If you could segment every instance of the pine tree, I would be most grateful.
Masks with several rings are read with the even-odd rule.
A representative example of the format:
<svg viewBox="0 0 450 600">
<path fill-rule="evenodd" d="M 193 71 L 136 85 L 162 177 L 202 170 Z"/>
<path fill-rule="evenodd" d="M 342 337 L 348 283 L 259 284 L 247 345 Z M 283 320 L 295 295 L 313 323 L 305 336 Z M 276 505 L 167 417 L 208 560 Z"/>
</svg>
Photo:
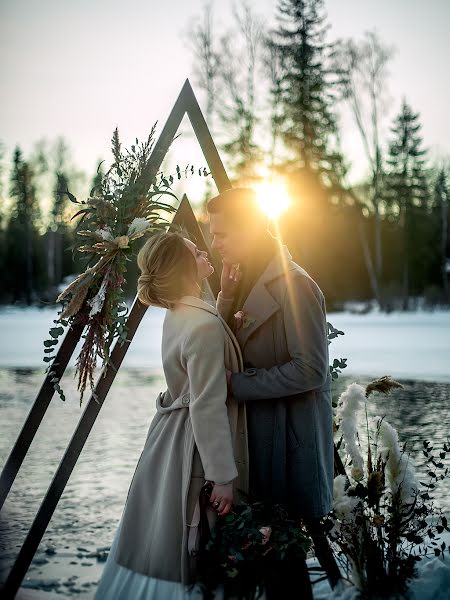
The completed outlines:
<svg viewBox="0 0 450 600">
<path fill-rule="evenodd" d="M 38 234 L 36 225 L 40 216 L 40 211 L 37 199 L 35 184 L 33 180 L 33 171 L 27 162 L 23 160 L 20 148 L 16 147 L 13 158 L 13 166 L 11 176 L 10 196 L 14 201 L 6 231 L 7 259 L 6 283 L 12 294 L 12 301 L 25 300 L 27 304 L 31 304 L 35 297 L 36 288 L 35 281 L 37 273 L 38 255 Z"/>
<path fill-rule="evenodd" d="M 68 148 L 63 138 L 59 138 L 56 143 L 54 151 L 54 172 L 52 175 L 54 179 L 53 199 L 53 203 L 50 214 L 50 221 L 46 236 L 47 240 L 47 265 L 48 281 L 51 286 L 55 286 L 61 282 L 66 271 L 65 266 L 66 258 L 65 253 L 68 248 L 70 241 L 70 231 L 66 219 L 65 211 L 69 203 L 67 194 L 65 192 L 71 187 L 68 174 L 67 159 Z M 67 259 L 72 259 L 68 255 Z"/>
<path fill-rule="evenodd" d="M 423 282 L 424 255 L 427 251 L 427 234 L 426 229 L 428 221 L 430 198 L 428 175 L 428 170 L 426 164 L 426 150 L 422 148 L 422 140 L 420 132 L 419 114 L 414 112 L 404 98 L 401 109 L 391 129 L 392 137 L 389 146 L 387 162 L 388 166 L 388 172 L 386 178 L 385 197 L 390 211 L 397 215 L 397 221 L 401 231 L 403 252 L 401 257 L 403 309 L 407 310 L 409 306 L 409 297 L 411 292 L 418 293 Z"/>
<path fill-rule="evenodd" d="M 437 238 L 439 241 L 439 254 L 440 272 L 445 302 L 450 303 L 449 274 L 447 270 L 450 263 L 449 230 L 449 221 L 450 213 L 449 209 L 450 203 L 450 190 L 448 182 L 448 175 L 446 169 L 443 167 L 439 169 L 434 185 L 434 207 L 436 215 L 437 229 Z"/>
<path fill-rule="evenodd" d="M 275 91 L 280 97 L 280 110 L 277 114 L 277 136 L 283 144 L 285 157 L 273 168 L 288 180 L 292 206 L 279 220 L 279 232 L 292 251 L 294 259 L 301 262 L 324 287 L 325 293 L 329 296 L 334 292 L 331 286 L 328 290 L 325 282 L 329 281 L 329 265 L 332 260 L 331 249 L 336 235 L 330 215 L 344 199 L 343 182 L 347 166 L 339 150 L 339 132 L 333 109 L 334 94 L 340 80 L 332 65 L 334 47 L 325 41 L 327 27 L 323 0 L 279 0 L 277 7 L 277 26 L 270 36 L 272 48 L 280 54 L 278 64 L 281 68 L 281 73 L 277 73 Z"/>
<path fill-rule="evenodd" d="M 277 17 L 280 25 L 273 33 L 272 42 L 280 54 L 284 72 L 281 79 L 281 101 L 284 115 L 281 136 L 285 144 L 293 153 L 293 158 L 290 162 L 291 170 L 299 172 L 306 183 L 306 192 L 312 195 L 312 199 L 323 197 L 319 190 L 328 189 L 329 194 L 339 193 L 341 180 L 344 170 L 342 155 L 337 149 L 338 131 L 336 120 L 332 109 L 334 81 L 329 76 L 334 74 L 325 66 L 326 60 L 332 56 L 333 45 L 325 43 L 325 36 L 328 26 L 324 25 L 325 17 L 323 0 L 279 0 Z"/>
</svg>

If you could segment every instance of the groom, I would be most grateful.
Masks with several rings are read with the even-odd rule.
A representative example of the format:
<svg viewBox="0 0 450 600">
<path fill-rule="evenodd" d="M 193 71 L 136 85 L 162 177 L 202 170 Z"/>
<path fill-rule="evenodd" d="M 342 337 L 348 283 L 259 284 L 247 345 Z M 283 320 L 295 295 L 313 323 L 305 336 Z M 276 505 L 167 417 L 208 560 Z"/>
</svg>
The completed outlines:
<svg viewBox="0 0 450 600">
<path fill-rule="evenodd" d="M 213 247 L 221 254 L 223 265 L 220 291 L 217 298 L 217 309 L 233 330 L 241 346 L 245 368 L 243 372 L 227 373 L 230 389 L 238 402 L 246 402 L 249 454 L 250 501 L 268 499 L 286 504 L 293 518 L 302 518 L 313 538 L 316 554 L 334 587 L 340 575 L 318 520 L 332 510 L 334 456 L 333 443 L 331 393 L 325 300 L 318 285 L 301 266 L 294 262 L 287 248 L 268 231 L 268 218 L 258 206 L 255 192 L 248 188 L 232 188 L 210 199 L 207 205 Z M 303 578 L 302 589 L 297 598 L 313 598 L 306 567 L 304 562 L 278 577 L 274 590 L 267 589 L 271 598 L 288 598 L 293 585 L 299 587 L 299 576 Z"/>
</svg>

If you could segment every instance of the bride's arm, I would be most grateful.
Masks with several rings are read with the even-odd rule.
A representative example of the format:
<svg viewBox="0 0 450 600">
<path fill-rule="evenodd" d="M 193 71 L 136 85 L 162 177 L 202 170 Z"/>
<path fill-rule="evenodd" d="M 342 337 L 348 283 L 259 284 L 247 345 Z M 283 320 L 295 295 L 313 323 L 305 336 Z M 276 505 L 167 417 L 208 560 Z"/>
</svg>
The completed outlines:
<svg viewBox="0 0 450 600">
<path fill-rule="evenodd" d="M 216 301 L 216 307 L 218 311 L 224 320 L 228 322 L 229 315 L 233 302 L 233 298 L 224 298 L 222 291 L 219 291 Z"/>
<path fill-rule="evenodd" d="M 201 459 L 205 474 L 205 478 L 218 483 L 228 482 L 237 477 L 238 473 L 235 463 L 229 418 L 226 404 L 227 394 L 227 385 L 224 358 L 225 333 L 220 320 L 215 317 L 203 322 L 192 330 L 189 336 L 184 342 L 182 352 L 189 378 L 190 392 L 190 399 L 189 408 L 194 437 Z"/>
</svg>

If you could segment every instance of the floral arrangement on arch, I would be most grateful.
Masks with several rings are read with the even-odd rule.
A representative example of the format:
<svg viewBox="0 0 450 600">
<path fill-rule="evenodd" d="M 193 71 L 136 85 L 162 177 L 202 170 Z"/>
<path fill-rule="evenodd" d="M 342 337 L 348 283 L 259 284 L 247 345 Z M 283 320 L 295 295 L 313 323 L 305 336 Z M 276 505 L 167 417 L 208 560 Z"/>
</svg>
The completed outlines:
<svg viewBox="0 0 450 600">
<path fill-rule="evenodd" d="M 406 451 L 406 445 L 401 446 L 397 432 L 382 416 L 368 417 L 367 398 L 375 392 L 389 393 L 392 389 L 404 386 L 386 376 L 372 382 L 366 388 L 352 382 L 340 396 L 337 407 L 338 429 L 341 433 L 340 448 L 344 450 L 346 466 L 350 467 L 350 476 L 342 474 L 334 479 L 334 502 L 333 513 L 325 519 L 329 537 L 342 568 L 362 598 L 398 597 L 406 594 L 411 581 L 417 574 L 417 562 L 426 556 L 444 556 L 447 544 L 439 541 L 439 536 L 444 530 L 449 531 L 446 516 L 434 505 L 432 493 L 438 482 L 448 476 L 449 470 L 443 462 L 450 449 L 448 442 L 436 454 L 428 441 L 423 441 L 423 452 L 427 466 L 429 481 L 417 481 L 413 458 Z M 364 431 L 358 431 L 358 417 L 363 408 L 365 412 Z"/>
<path fill-rule="evenodd" d="M 57 190 L 61 194 L 65 194 L 80 208 L 72 218 L 80 217 L 76 229 L 77 241 L 73 248 L 80 253 L 87 267 L 55 300 L 63 305 L 49 332 L 50 338 L 44 341 L 44 361 L 50 363 L 45 371 L 50 373 L 50 380 L 61 399 L 66 399 L 53 366 L 55 347 L 66 328 L 76 323 L 85 325 L 84 341 L 76 363 L 81 406 L 84 392 L 89 381 L 94 399 L 98 401 L 94 391 L 94 371 L 98 356 L 102 361 L 102 365 L 111 364 L 110 355 L 111 343 L 117 338 L 120 344 L 126 340 L 127 332 L 126 324 L 128 308 L 125 302 L 122 286 L 125 282 L 126 264 L 135 253 L 136 241 L 144 235 L 151 235 L 172 225 L 162 214 L 175 212 L 178 208 L 159 199 L 164 195 L 179 200 L 171 190 L 174 175 L 166 176 L 160 172 L 150 178 L 148 173 L 151 153 L 154 144 L 155 122 L 146 141 L 132 145 L 130 150 L 122 151 L 117 127 L 113 132 L 112 143 L 113 164 L 92 189 L 86 201 L 79 201 L 67 190 Z M 185 176 L 196 171 L 191 164 L 184 169 Z M 199 168 L 197 174 L 205 176 L 209 174 L 205 168 Z M 176 165 L 176 177 L 181 180 L 182 170 Z"/>
</svg>

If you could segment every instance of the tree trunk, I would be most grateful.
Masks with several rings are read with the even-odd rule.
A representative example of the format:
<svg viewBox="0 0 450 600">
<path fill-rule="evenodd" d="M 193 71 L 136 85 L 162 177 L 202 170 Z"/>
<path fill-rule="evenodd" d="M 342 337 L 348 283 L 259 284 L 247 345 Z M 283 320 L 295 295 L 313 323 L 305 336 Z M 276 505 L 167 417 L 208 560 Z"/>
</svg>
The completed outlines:
<svg viewBox="0 0 450 600">
<path fill-rule="evenodd" d="M 441 198 L 441 218 L 442 222 L 441 241 L 441 263 L 442 281 L 445 299 L 448 304 L 450 301 L 450 296 L 449 283 L 448 279 L 449 275 L 447 272 L 447 253 L 448 231 L 448 199 L 446 193 L 445 197 Z"/>
<path fill-rule="evenodd" d="M 362 216 L 357 216 L 357 224 L 358 232 L 363 252 L 365 262 L 373 295 L 377 301 L 379 306 L 382 307 L 379 289 L 379 285 L 377 275 L 373 263 L 362 220 Z"/>
<path fill-rule="evenodd" d="M 33 243 L 32 236 L 33 234 L 31 224 L 29 221 L 26 226 L 26 258 L 25 256 L 26 264 L 26 302 L 29 306 L 32 302 L 33 288 Z"/>
<path fill-rule="evenodd" d="M 47 272 L 48 282 L 50 286 L 53 286 L 55 281 L 55 247 L 54 232 L 50 229 L 48 229 L 47 234 Z"/>
</svg>

